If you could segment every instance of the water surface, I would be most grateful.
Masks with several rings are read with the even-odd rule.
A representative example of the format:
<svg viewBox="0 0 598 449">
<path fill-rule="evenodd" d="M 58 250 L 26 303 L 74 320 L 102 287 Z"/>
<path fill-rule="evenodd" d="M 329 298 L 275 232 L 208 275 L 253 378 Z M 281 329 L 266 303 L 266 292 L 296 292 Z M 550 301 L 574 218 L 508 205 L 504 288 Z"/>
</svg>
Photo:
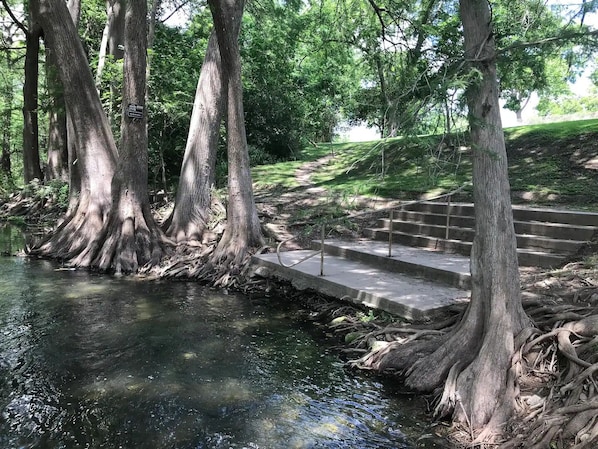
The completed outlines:
<svg viewBox="0 0 598 449">
<path fill-rule="evenodd" d="M 302 320 L 295 307 L 275 298 L 253 298 L 204 288 L 195 283 L 148 282 L 62 269 L 53 263 L 17 257 L 0 257 L 0 448 L 248 448 L 394 448 L 441 447 L 425 437 L 426 429 L 414 419 L 423 406 L 397 394 L 394 386 L 347 369 L 313 324 Z"/>
</svg>

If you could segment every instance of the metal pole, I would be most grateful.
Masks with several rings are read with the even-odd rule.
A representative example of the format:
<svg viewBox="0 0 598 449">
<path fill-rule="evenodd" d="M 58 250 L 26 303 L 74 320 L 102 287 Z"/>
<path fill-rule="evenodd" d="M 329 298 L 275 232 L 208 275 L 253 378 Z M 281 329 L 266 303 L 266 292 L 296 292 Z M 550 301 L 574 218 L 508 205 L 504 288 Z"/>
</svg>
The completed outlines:
<svg viewBox="0 0 598 449">
<path fill-rule="evenodd" d="M 447 215 L 446 219 L 445 236 L 445 240 L 448 240 L 449 236 L 450 215 L 451 197 L 451 196 L 450 194 L 447 198 Z"/>
<path fill-rule="evenodd" d="M 392 250 L 393 230 L 394 210 L 390 209 L 389 220 L 389 231 L 388 250 L 388 257 L 392 257 Z"/>
<path fill-rule="evenodd" d="M 324 250 L 325 230 L 325 224 L 322 224 L 321 229 L 321 246 L 320 253 L 321 251 L 320 258 L 320 276 L 324 276 Z"/>
</svg>

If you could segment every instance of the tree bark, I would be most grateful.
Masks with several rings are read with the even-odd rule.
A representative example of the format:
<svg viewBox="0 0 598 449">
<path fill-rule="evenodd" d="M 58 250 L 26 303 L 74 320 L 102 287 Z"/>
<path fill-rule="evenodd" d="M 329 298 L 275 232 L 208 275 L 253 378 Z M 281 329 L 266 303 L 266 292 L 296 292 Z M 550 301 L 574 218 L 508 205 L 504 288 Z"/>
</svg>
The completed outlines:
<svg viewBox="0 0 598 449">
<path fill-rule="evenodd" d="M 77 28 L 80 20 L 81 8 L 81 0 L 67 0 L 66 3 L 72 20 L 75 25 Z"/>
<path fill-rule="evenodd" d="M 240 24 L 244 5 L 243 0 L 209 0 L 222 62 L 222 79 L 228 96 L 227 103 L 227 143 L 228 165 L 228 190 L 227 227 L 214 254 L 214 260 L 222 260 L 226 263 L 238 263 L 244 258 L 249 248 L 263 245 L 263 239 L 254 200 L 244 119 L 240 50 L 235 25 L 237 20 Z"/>
<path fill-rule="evenodd" d="M 61 258 L 75 266 L 89 266 L 97 249 L 98 243 L 97 238 L 105 222 L 111 203 L 110 184 L 115 170 L 116 148 L 108 122 L 99 99 L 81 42 L 65 2 L 56 2 L 49 0 L 31 0 L 31 4 L 39 11 L 39 22 L 44 32 L 44 37 L 48 46 L 54 50 L 57 61 L 58 70 L 63 87 L 68 119 L 72 128 L 69 137 L 76 150 L 76 158 L 72 163 L 76 165 L 80 181 L 78 201 L 55 232 L 47 239 L 35 248 L 33 252 L 43 256 Z"/>
<path fill-rule="evenodd" d="M 187 241 L 201 241 L 210 212 L 211 194 L 215 181 L 215 163 L 225 98 L 221 76 L 221 60 L 216 33 L 212 30 L 197 86 L 190 125 L 173 212 L 164 225 L 167 235 L 178 242 Z"/>
<path fill-rule="evenodd" d="M 126 9 L 125 4 L 129 2 L 125 0 L 108 0 L 107 7 L 109 11 L 108 16 L 109 31 L 108 34 L 108 53 L 116 60 L 120 60 L 124 58 L 125 32 L 125 21 Z"/>
<path fill-rule="evenodd" d="M 51 49 L 47 47 L 46 52 L 46 79 L 50 101 L 48 116 L 48 131 L 47 154 L 46 179 L 51 180 L 56 179 L 68 181 L 68 155 L 67 138 L 66 109 L 61 85 L 56 66 L 57 62 Z"/>
<path fill-rule="evenodd" d="M 43 175 L 40 164 L 39 149 L 38 108 L 38 80 L 39 72 L 38 68 L 39 54 L 39 41 L 41 34 L 41 30 L 35 19 L 34 7 L 30 5 L 30 13 L 31 19 L 29 29 L 26 33 L 25 78 L 23 86 L 23 118 L 24 122 L 23 131 L 23 167 L 24 181 L 26 184 L 30 182 L 34 179 L 43 180 Z"/>
<path fill-rule="evenodd" d="M 67 130 L 67 121 L 66 106 L 64 100 L 63 89 L 58 72 L 57 62 L 52 49 L 46 47 L 46 78 L 50 100 L 50 106 L 48 114 L 48 130 L 47 163 L 45 175 L 47 180 L 55 179 L 59 179 L 66 182 L 70 180 L 69 169 L 69 156 Z M 67 0 L 68 9 L 75 27 L 78 27 L 81 6 L 79 0 Z"/>
<path fill-rule="evenodd" d="M 13 184 L 11 160 L 12 129 L 12 116 L 14 104 L 14 93 L 12 80 L 9 76 L 3 94 L 3 99 L 4 109 L 2 113 L 2 147 L 0 157 L 0 172 L 2 181 L 6 181 Z M 13 70 L 13 61 L 10 52 L 5 51 L 6 61 L 6 66 L 10 74 Z M 8 33 L 5 38 L 8 46 L 12 45 L 12 34 Z"/>
<path fill-rule="evenodd" d="M 149 204 L 148 187 L 147 116 L 145 108 L 147 45 L 146 1 L 127 0 L 125 16 L 123 106 L 121 126 L 121 142 L 116 173 L 112 181 L 112 206 L 107 226 L 102 234 L 103 245 L 92 265 L 102 270 L 113 270 L 117 273 L 125 273 L 136 272 L 142 265 L 159 263 L 161 258 L 163 237 L 152 216 Z"/>
</svg>

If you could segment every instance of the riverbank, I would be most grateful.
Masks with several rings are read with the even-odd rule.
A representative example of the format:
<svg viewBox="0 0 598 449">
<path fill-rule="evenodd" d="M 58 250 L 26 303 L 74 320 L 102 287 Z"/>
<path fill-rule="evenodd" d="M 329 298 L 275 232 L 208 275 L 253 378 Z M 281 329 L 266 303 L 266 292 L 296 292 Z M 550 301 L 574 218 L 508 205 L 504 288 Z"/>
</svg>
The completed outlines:
<svg viewBox="0 0 598 449">
<path fill-rule="evenodd" d="M 360 144 L 327 144 L 309 148 L 306 159 L 254 168 L 256 205 L 270 249 L 284 241 L 286 249 L 306 248 L 319 233 L 321 224 L 326 223 L 328 236 L 359 236 L 362 230 L 376 221 L 385 209 L 405 200 L 429 197 L 458 185 L 467 178 L 469 163 L 467 150 L 432 152 L 433 147 L 413 149 L 412 143 L 396 139 L 378 143 Z M 508 449 L 522 447 L 593 448 L 598 439 L 598 399 L 596 386 L 598 367 L 598 275 L 597 244 L 590 244 L 575 258 L 555 271 L 524 267 L 520 271 L 522 290 L 527 293 L 523 306 L 535 325 L 514 362 L 518 386 L 515 420 L 508 424 L 505 437 L 492 446 Z M 349 365 L 357 369 L 372 369 L 371 360 L 391 345 L 397 347 L 419 339 L 448 335 L 459 320 L 463 309 L 458 307 L 442 319 L 432 323 L 404 323 L 387 314 L 357 308 L 308 292 L 295 292 L 290 285 L 253 275 L 248 265 L 234 273 L 224 271 L 216 274 L 202 269 L 214 245 L 192 246 L 182 244 L 156 270 L 141 273 L 146 278 L 192 279 L 220 287 L 258 294 L 281 292 L 297 301 L 303 301 L 311 311 L 310 317 L 334 336 Z M 514 202 L 540 206 L 553 206 L 597 210 L 598 202 L 598 134 L 595 121 L 530 129 L 525 132 L 515 129 L 509 131 L 509 157 Z M 60 197 L 40 188 L 15 194 L 0 206 L 0 216 L 16 224 L 32 226 L 33 233 L 48 231 L 65 209 Z M 445 426 L 448 421 L 439 419 L 435 428 L 457 447 L 471 447 L 475 438 L 471 429 Z M 166 202 L 154 204 L 154 212 L 158 220 L 167 216 L 173 204 Z M 214 222 L 210 230 L 215 243 L 224 228 L 223 222 Z M 457 200 L 471 200 L 466 188 Z M 443 164 L 443 173 L 432 170 Z M 402 373 L 385 373 L 399 378 Z"/>
<path fill-rule="evenodd" d="M 557 270 L 544 270 L 536 268 L 521 268 L 522 290 L 527 293 L 524 307 L 536 326 L 537 332 L 530 336 L 525 361 L 521 363 L 519 380 L 520 390 L 517 419 L 510 425 L 507 439 L 497 442 L 497 447 L 511 448 L 532 446 L 553 439 L 560 441 L 562 447 L 579 443 L 576 448 L 586 447 L 597 438 L 590 429 L 573 427 L 574 418 L 595 411 L 596 392 L 592 386 L 595 381 L 596 352 L 593 345 L 596 338 L 595 319 L 598 314 L 598 281 L 595 248 L 589 246 L 585 253 Z M 357 369 L 372 369 L 367 361 L 390 345 L 403 344 L 418 338 L 448 334 L 460 319 L 463 307 L 455 307 L 443 319 L 430 323 L 404 323 L 385 313 L 358 308 L 311 292 L 297 292 L 289 285 L 254 275 L 248 265 L 245 270 L 225 278 L 202 278 L 204 283 L 256 295 L 281 294 L 303 304 L 310 312 L 308 318 L 336 339 L 338 349 L 350 367 Z M 2 206 L 2 210 L 20 211 L 9 220 L 18 224 L 33 224 L 35 233 L 47 228 L 63 211 L 52 199 L 34 199 L 21 192 Z M 284 214 L 275 215 L 266 213 L 271 207 L 264 200 L 259 205 L 260 215 L 271 244 L 294 237 L 289 248 L 305 246 L 315 231 L 306 223 L 302 224 L 283 222 Z M 181 245 L 162 267 L 176 265 L 180 271 L 166 270 L 174 279 L 186 279 L 210 255 L 210 248 Z M 376 219 L 377 210 L 393 203 L 385 200 L 368 203 L 364 198 L 361 210 L 370 212 L 359 216 L 359 224 L 341 222 L 333 231 L 339 235 L 357 235 L 361 227 Z M 441 419 L 434 421 L 431 416 L 432 429 L 456 447 L 470 447 L 473 439 L 470 429 L 450 427 Z M 158 217 L 167 215 L 171 204 L 157 204 L 154 211 Z M 305 198 L 297 196 L 292 203 L 298 205 L 314 196 L 306 194 Z M 160 277 L 160 271 L 143 273 L 147 280 Z M 432 394 L 428 402 L 435 402 Z M 398 373 L 385 373 L 394 377 Z"/>
</svg>

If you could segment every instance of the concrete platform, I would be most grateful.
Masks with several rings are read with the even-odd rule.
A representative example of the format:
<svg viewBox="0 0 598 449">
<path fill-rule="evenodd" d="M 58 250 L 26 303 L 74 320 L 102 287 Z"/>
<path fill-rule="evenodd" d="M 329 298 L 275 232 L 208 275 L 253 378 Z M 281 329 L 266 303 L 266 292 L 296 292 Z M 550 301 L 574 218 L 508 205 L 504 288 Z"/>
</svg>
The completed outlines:
<svg viewBox="0 0 598 449">
<path fill-rule="evenodd" d="M 470 257 L 457 254 L 444 253 L 424 248 L 393 244 L 390 258 L 388 255 L 389 251 L 388 242 L 377 241 L 365 239 L 347 241 L 331 239 L 325 241 L 325 251 L 329 254 L 363 262 L 380 268 L 384 270 L 417 276 L 426 279 L 447 284 L 462 289 L 468 290 L 471 284 L 470 267 Z M 321 243 L 314 240 L 312 244 L 314 249 L 319 249 Z"/>
<path fill-rule="evenodd" d="M 324 265 L 324 276 L 320 276 L 320 255 L 313 257 L 291 268 L 280 265 L 276 253 L 253 256 L 253 260 L 258 274 L 267 277 L 275 277 L 289 281 L 298 289 L 312 289 L 327 295 L 396 314 L 410 320 L 422 320 L 433 319 L 442 314 L 446 307 L 469 300 L 469 292 L 449 285 L 437 283 L 410 275 L 383 270 L 364 262 L 326 254 Z M 315 252 L 311 250 L 281 252 L 282 261 L 286 265 L 292 264 Z M 436 258 L 436 255 L 422 254 L 422 260 L 429 256 Z M 455 255 L 445 255 L 452 259 Z M 414 248 L 407 248 L 406 250 L 417 250 Z M 364 243 L 356 245 L 363 247 Z M 416 257 L 414 252 L 411 257 Z"/>
</svg>

